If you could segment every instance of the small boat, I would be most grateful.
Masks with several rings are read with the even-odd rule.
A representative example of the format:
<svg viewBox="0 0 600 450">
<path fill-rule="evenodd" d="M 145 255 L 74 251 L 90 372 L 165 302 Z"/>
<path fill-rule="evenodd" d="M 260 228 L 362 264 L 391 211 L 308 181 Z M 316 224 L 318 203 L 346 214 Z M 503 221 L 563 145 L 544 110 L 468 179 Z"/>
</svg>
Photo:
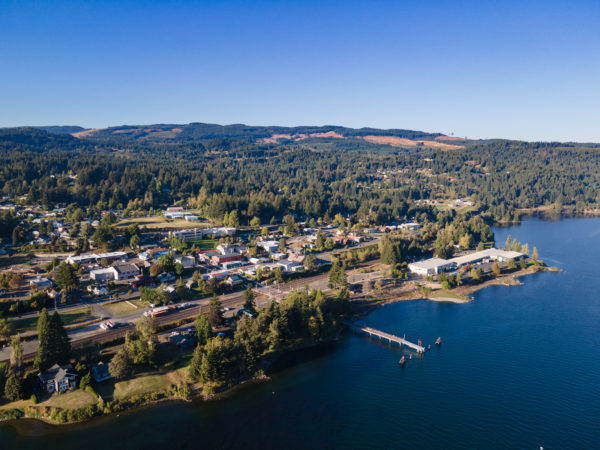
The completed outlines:
<svg viewBox="0 0 600 450">
<path fill-rule="evenodd" d="M 403 355 L 399 361 L 399 363 L 401 366 L 405 366 L 404 365 L 406 361 L 404 356 Z"/>
<path fill-rule="evenodd" d="M 439 346 L 440 344 L 441 346 L 441 337 L 437 337 L 439 338 L 435 341 L 435 344 Z"/>
<path fill-rule="evenodd" d="M 412 360 L 412 355 L 413 354 L 409 355 L 409 360 Z"/>
<path fill-rule="evenodd" d="M 428 345 L 428 351 L 432 350 L 431 349 L 431 345 L 429 343 Z"/>
</svg>

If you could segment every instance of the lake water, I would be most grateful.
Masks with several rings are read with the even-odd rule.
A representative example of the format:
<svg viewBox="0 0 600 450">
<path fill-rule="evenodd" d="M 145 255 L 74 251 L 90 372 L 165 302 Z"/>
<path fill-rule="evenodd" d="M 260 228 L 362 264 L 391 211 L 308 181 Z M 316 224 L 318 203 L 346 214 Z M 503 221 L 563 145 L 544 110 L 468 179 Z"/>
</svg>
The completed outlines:
<svg viewBox="0 0 600 450">
<path fill-rule="evenodd" d="M 562 273 L 543 273 L 522 278 L 524 287 L 490 287 L 476 294 L 474 303 L 457 304 L 416 301 L 393 304 L 375 310 L 364 320 L 371 326 L 432 345 L 438 336 L 442 336 L 442 346 L 400 367 L 401 350 L 364 337 L 349 335 L 339 343 L 291 356 L 270 381 L 244 386 L 226 399 L 210 402 L 168 403 L 75 426 L 54 427 L 33 421 L 17 421 L 0 426 L 0 449 L 98 449 L 275 448 L 540 448 L 600 448 L 600 297 L 599 293 L 600 219 L 571 219 L 555 222 L 531 219 L 516 227 L 495 230 L 497 242 L 503 244 L 509 232 L 520 241 L 538 247 L 541 259 L 566 271 Z"/>
</svg>

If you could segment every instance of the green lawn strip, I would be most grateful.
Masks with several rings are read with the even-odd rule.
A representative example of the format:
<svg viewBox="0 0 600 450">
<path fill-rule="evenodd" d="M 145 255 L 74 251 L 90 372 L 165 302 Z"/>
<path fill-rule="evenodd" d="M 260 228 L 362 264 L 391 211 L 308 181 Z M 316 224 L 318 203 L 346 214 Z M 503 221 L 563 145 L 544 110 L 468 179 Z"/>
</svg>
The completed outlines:
<svg viewBox="0 0 600 450">
<path fill-rule="evenodd" d="M 117 316 L 126 315 L 135 311 L 141 308 L 147 307 L 147 304 L 138 300 L 131 300 L 127 301 L 122 301 L 103 305 L 104 308 L 110 311 Z"/>
<path fill-rule="evenodd" d="M 59 313 L 64 325 L 67 325 L 86 320 L 89 320 L 91 317 L 91 307 L 84 307 L 67 313 Z M 32 317 L 30 318 L 22 319 L 14 321 L 15 328 L 18 333 L 22 333 L 26 331 L 33 330 L 36 328 L 38 317 Z M 48 312 L 51 314 L 54 312 L 50 311 Z"/>
</svg>

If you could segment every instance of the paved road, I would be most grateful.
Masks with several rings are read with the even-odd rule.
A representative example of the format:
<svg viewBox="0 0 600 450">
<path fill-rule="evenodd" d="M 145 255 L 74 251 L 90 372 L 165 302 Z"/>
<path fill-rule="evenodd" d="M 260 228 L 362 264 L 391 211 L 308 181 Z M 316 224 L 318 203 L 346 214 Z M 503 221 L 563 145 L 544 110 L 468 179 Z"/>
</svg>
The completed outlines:
<svg viewBox="0 0 600 450">
<path fill-rule="evenodd" d="M 105 342 L 125 335 L 126 331 L 135 331 L 134 323 L 141 318 L 142 314 L 151 308 L 141 308 L 129 314 L 120 316 L 106 316 L 117 325 L 113 330 L 103 330 L 96 324 L 74 330 L 68 333 L 71 339 L 72 347 L 76 348 L 85 345 Z M 299 290 L 308 285 L 310 289 L 325 289 L 328 283 L 327 279 L 328 274 L 324 273 L 312 277 L 299 279 L 274 287 L 265 286 L 255 289 L 256 296 L 268 298 L 257 303 L 257 307 L 265 307 L 272 301 L 278 301 L 293 290 Z M 209 299 L 189 301 L 190 307 L 158 318 L 159 323 L 163 324 L 196 317 L 200 311 L 207 312 Z M 348 279 L 351 284 L 375 279 L 380 276 L 379 272 L 362 273 L 357 270 L 361 268 L 373 266 L 380 263 L 379 259 L 367 262 L 348 272 Z M 230 308 L 234 311 L 240 308 L 244 302 L 244 291 L 223 295 L 219 298 L 224 308 Z M 38 345 L 37 339 L 23 342 L 23 353 L 26 360 L 33 359 Z M 6 347 L 0 350 L 0 361 L 10 360 L 11 349 Z"/>
</svg>

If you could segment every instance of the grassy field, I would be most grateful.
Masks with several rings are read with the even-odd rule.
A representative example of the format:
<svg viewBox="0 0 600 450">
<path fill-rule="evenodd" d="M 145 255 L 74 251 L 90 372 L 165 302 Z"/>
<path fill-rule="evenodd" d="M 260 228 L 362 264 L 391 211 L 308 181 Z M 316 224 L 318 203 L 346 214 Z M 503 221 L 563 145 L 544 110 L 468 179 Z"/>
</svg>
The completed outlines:
<svg viewBox="0 0 600 450">
<path fill-rule="evenodd" d="M 219 244 L 219 240 L 217 239 L 204 239 L 200 241 L 196 241 L 194 244 L 201 250 L 205 250 L 214 249 Z"/>
<path fill-rule="evenodd" d="M 94 396 L 87 392 L 77 389 L 78 390 L 71 391 L 61 394 L 56 394 L 51 396 L 47 399 L 42 401 L 37 404 L 39 406 L 44 406 L 62 408 L 68 408 L 73 409 L 94 404 L 98 401 Z M 27 406 L 31 406 L 32 402 L 29 400 L 21 400 L 19 401 L 6 404 L 0 406 L 0 409 L 23 408 Z"/>
<path fill-rule="evenodd" d="M 181 219 L 171 220 L 161 216 L 152 216 L 148 217 L 126 218 L 119 222 L 116 226 L 122 228 L 127 227 L 136 223 L 139 227 L 145 227 L 149 229 L 170 228 L 203 228 L 209 225 L 205 222 L 192 222 Z"/>
<path fill-rule="evenodd" d="M 114 389 L 113 398 L 117 399 L 139 394 L 156 391 L 161 391 L 167 389 L 172 384 L 166 374 L 151 374 L 153 375 L 140 376 L 130 380 L 121 381 L 114 384 Z"/>
<path fill-rule="evenodd" d="M 118 316 L 125 315 L 133 312 L 140 308 L 143 308 L 147 306 L 144 302 L 137 300 L 132 300 L 130 301 L 122 301 L 110 304 L 103 305 L 105 309 L 109 310 L 114 314 Z"/>
<path fill-rule="evenodd" d="M 91 319 L 91 307 L 84 307 L 67 313 L 59 313 L 64 325 L 74 324 L 73 323 Z M 15 321 L 14 324 L 18 333 L 22 333 L 26 331 L 32 330 L 36 328 L 38 317 L 30 317 L 32 318 L 23 319 Z M 49 314 L 52 314 L 53 312 L 49 310 Z"/>
</svg>

